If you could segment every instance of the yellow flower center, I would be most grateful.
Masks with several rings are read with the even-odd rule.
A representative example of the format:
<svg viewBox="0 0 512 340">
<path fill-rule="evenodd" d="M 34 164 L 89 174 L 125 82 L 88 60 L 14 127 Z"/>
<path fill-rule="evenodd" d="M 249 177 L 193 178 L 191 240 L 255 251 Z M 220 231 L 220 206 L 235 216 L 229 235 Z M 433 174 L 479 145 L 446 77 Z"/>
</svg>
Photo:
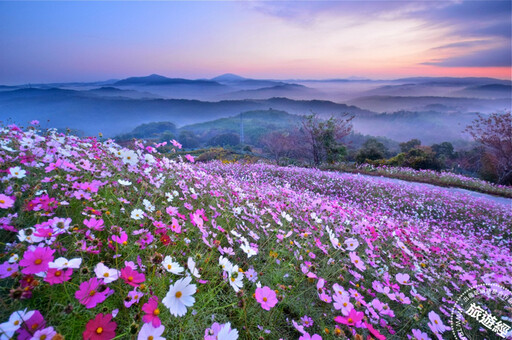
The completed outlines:
<svg viewBox="0 0 512 340">
<path fill-rule="evenodd" d="M 34 262 L 35 265 L 40 265 L 42 263 L 42 259 L 36 259 Z"/>
<path fill-rule="evenodd" d="M 353 323 L 353 319 L 351 318 L 349 318 L 348 321 L 348 323 Z"/>
<path fill-rule="evenodd" d="M 41 340 L 45 340 L 47 337 L 44 333 L 42 336 L 41 335 L 39 339 Z"/>
<path fill-rule="evenodd" d="M 158 308 L 153 311 L 153 315 L 157 316 L 158 314 L 159 316 L 160 312 Z"/>
<path fill-rule="evenodd" d="M 128 279 L 129 282 L 132 282 L 133 281 L 133 277 L 131 276 L 129 276 Z"/>
<path fill-rule="evenodd" d="M 263 297 L 262 301 L 263 300 L 265 302 L 267 302 L 267 297 Z"/>
<path fill-rule="evenodd" d="M 107 272 L 106 272 L 102 275 L 105 277 L 109 277 L 109 273 Z"/>
<path fill-rule="evenodd" d="M 168 264 L 170 265 L 167 265 L 167 267 L 170 271 L 172 269 L 172 265 Z"/>
<path fill-rule="evenodd" d="M 61 276 L 62 272 L 60 271 L 56 271 L 54 275 L 57 277 Z"/>
<path fill-rule="evenodd" d="M 146 339 L 148 340 L 152 340 L 155 338 L 152 336 L 150 336 Z"/>
<path fill-rule="evenodd" d="M 95 295 L 96 291 L 95 290 L 91 290 L 89 294 L 91 297 Z"/>
<path fill-rule="evenodd" d="M 18 325 L 20 322 L 21 321 L 18 320 L 14 321 L 14 325 Z"/>
<path fill-rule="evenodd" d="M 0 204 L 6 203 L 5 202 L 5 200 L 1 200 L 0 198 Z"/>
<path fill-rule="evenodd" d="M 348 304 L 345 302 L 343 304 L 344 307 L 347 307 Z"/>
<path fill-rule="evenodd" d="M 177 298 L 181 298 L 182 294 L 182 293 L 183 292 L 179 291 L 175 293 L 175 297 Z"/>
<path fill-rule="evenodd" d="M 96 330 L 96 331 L 97 334 L 101 334 L 103 332 L 103 328 L 102 327 L 98 327 Z"/>
</svg>

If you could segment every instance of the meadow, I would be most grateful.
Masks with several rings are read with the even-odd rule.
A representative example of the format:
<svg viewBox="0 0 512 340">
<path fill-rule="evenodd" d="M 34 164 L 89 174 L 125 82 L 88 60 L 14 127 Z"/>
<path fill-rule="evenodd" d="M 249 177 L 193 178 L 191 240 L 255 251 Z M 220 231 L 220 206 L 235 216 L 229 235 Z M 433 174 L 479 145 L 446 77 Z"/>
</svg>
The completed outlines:
<svg viewBox="0 0 512 340">
<path fill-rule="evenodd" d="M 28 130 L 11 125 L 0 130 L 0 300 L 0 337 L 19 339 L 318 339 L 346 338 L 367 339 L 419 339 L 452 338 L 448 317 L 458 295 L 475 284 L 492 283 L 512 287 L 512 212 L 509 206 L 456 192 L 389 183 L 342 173 L 273 165 L 213 162 L 197 163 L 191 155 L 170 160 L 156 150 L 164 144 L 152 145 L 137 142 L 133 151 L 110 141 L 59 134 L 55 130 L 39 131 L 36 121 Z M 492 338 L 495 334 L 468 320 L 463 326 L 476 337 Z M 511 311 L 503 309 L 502 319 L 506 324 Z M 172 140 L 172 145 L 177 151 L 181 144 Z"/>
</svg>

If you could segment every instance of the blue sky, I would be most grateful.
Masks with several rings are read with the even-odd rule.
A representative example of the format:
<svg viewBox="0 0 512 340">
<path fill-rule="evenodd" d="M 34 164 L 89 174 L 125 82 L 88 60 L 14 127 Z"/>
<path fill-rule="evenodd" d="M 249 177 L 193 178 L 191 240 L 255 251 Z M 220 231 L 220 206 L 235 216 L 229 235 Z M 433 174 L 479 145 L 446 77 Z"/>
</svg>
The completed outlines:
<svg viewBox="0 0 512 340">
<path fill-rule="evenodd" d="M 89 81 L 157 73 L 172 77 L 203 78 L 229 72 L 260 78 L 327 78 L 357 76 L 376 78 L 390 78 L 408 76 L 488 76 L 511 78 L 511 5 L 509 1 L 481 1 L 222 1 L 181 1 L 137 2 L 106 1 L 88 2 L 0 1 L 0 84 L 70 81 Z"/>
</svg>

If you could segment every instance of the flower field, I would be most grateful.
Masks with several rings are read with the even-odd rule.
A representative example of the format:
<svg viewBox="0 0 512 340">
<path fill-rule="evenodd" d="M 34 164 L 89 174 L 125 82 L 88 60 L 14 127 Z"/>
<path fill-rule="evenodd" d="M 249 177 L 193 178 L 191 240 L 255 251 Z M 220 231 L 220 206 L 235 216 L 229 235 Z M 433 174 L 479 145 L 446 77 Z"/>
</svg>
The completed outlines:
<svg viewBox="0 0 512 340">
<path fill-rule="evenodd" d="M 417 170 L 410 168 L 402 167 L 380 166 L 376 166 L 369 164 L 361 164 L 357 166 L 340 166 L 341 170 L 354 173 L 360 173 L 378 176 L 382 176 L 410 181 L 428 183 L 440 186 L 451 187 L 456 187 L 505 197 L 512 198 L 512 188 L 509 186 L 499 185 L 483 180 L 446 171 L 422 170 Z"/>
<path fill-rule="evenodd" d="M 156 151 L 157 145 L 136 144 L 136 150 L 123 149 L 110 140 L 104 141 L 58 134 L 54 131 L 37 132 L 36 127 L 23 130 L 13 125 L 0 130 L 0 300 L 0 339 L 311 339 L 354 338 L 363 339 L 420 339 L 453 338 L 448 317 L 458 295 L 476 284 L 493 283 L 512 288 L 512 213 L 510 206 L 442 189 L 424 189 L 331 172 L 257 164 L 195 163 L 192 156 L 172 161 Z M 496 335 L 468 319 L 465 327 L 478 338 Z M 499 322 L 509 326 L 511 311 L 505 308 Z"/>
</svg>

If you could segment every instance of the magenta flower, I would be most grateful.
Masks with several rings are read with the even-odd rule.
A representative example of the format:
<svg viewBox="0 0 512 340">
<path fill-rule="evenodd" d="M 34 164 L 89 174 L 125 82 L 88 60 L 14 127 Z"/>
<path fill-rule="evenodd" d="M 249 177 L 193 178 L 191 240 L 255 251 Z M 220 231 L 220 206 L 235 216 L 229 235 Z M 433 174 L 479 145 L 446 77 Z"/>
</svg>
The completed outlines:
<svg viewBox="0 0 512 340">
<path fill-rule="evenodd" d="M 0 278 L 6 278 L 11 276 L 16 273 L 17 273 L 18 269 L 18 264 L 16 263 L 10 263 L 7 261 L 3 262 L 5 263 L 0 264 Z"/>
<path fill-rule="evenodd" d="M 351 326 L 361 327 L 356 325 L 360 323 L 364 316 L 364 312 L 358 312 L 354 309 L 352 309 L 346 317 L 337 316 L 334 320 L 335 322 Z"/>
<path fill-rule="evenodd" d="M 255 296 L 256 300 L 260 303 L 262 308 L 268 311 L 273 307 L 275 306 L 278 300 L 277 299 L 275 291 L 266 286 L 261 288 L 257 288 L 255 292 Z"/>
<path fill-rule="evenodd" d="M 50 268 L 48 271 L 44 281 L 49 283 L 50 285 L 59 284 L 70 280 L 73 270 L 70 268 L 66 269 L 68 270 L 62 269 Z"/>
<path fill-rule="evenodd" d="M 18 340 L 25 340 L 32 339 L 34 333 L 39 330 L 45 328 L 46 323 L 41 313 L 37 310 L 32 314 L 31 314 L 30 318 L 24 321 L 23 327 L 19 328 L 17 332 L 18 332 Z"/>
<path fill-rule="evenodd" d="M 364 271 L 366 268 L 364 264 L 358 255 L 354 252 L 350 252 L 349 254 L 351 262 L 356 266 L 356 268 L 362 271 Z"/>
<path fill-rule="evenodd" d="M 146 313 L 143 317 L 143 322 L 146 323 L 151 323 L 153 327 L 157 328 L 161 325 L 161 321 L 159 318 L 160 311 L 158 308 L 158 299 L 156 296 L 152 296 L 147 303 L 142 306 L 142 310 Z"/>
<path fill-rule="evenodd" d="M 103 219 L 96 220 L 93 216 L 90 220 L 84 219 L 83 223 L 89 228 L 95 230 L 100 231 L 104 229 L 104 223 Z"/>
<path fill-rule="evenodd" d="M 75 292 L 75 298 L 77 298 L 81 304 L 85 305 L 86 308 L 94 308 L 98 304 L 104 301 L 107 297 L 113 293 L 113 290 L 103 285 L 103 280 L 93 277 L 88 281 L 82 282 L 80 285 L 79 290 Z"/>
<path fill-rule="evenodd" d="M 145 275 L 136 271 L 135 271 L 132 267 L 128 266 L 121 270 L 121 277 L 126 281 L 124 282 L 134 287 L 138 287 L 141 283 L 145 281 Z"/>
<path fill-rule="evenodd" d="M 11 208 L 14 204 L 15 200 L 10 197 L 6 195 L 2 194 L 0 194 L 0 208 L 5 209 Z"/>
<path fill-rule="evenodd" d="M 24 274 L 34 274 L 47 271 L 49 267 L 48 264 L 54 260 L 53 253 L 56 251 L 48 247 L 38 247 L 33 250 L 29 249 L 25 251 L 23 258 L 20 262 L 19 265 L 23 267 L 22 272 Z"/>
<path fill-rule="evenodd" d="M 128 308 L 132 306 L 133 304 L 138 303 L 141 297 L 145 294 L 137 290 L 139 288 L 135 288 L 134 290 L 129 292 L 127 298 L 125 298 L 124 303 L 125 307 Z"/>
</svg>

